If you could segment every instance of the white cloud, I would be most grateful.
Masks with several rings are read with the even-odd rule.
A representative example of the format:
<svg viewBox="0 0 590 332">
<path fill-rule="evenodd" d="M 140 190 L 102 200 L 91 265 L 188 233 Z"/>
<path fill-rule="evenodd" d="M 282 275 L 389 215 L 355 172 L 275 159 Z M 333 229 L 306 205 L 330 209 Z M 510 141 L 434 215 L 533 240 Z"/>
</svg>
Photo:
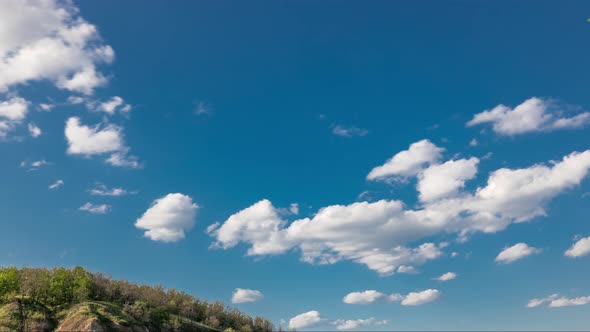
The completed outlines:
<svg viewBox="0 0 590 332">
<path fill-rule="evenodd" d="M 452 280 L 456 278 L 457 276 L 457 274 L 453 272 L 447 272 L 436 278 L 434 279 L 442 282 Z"/>
<path fill-rule="evenodd" d="M 130 192 L 127 190 L 123 188 L 109 188 L 103 184 L 99 183 L 97 183 L 95 188 L 90 189 L 89 192 L 91 195 L 102 196 L 122 196 L 130 194 L 135 194 L 135 192 Z"/>
<path fill-rule="evenodd" d="M 232 296 L 232 303 L 236 304 L 241 303 L 256 302 L 264 298 L 264 296 L 261 291 L 256 290 L 237 288 L 236 288 Z"/>
<path fill-rule="evenodd" d="M 216 239 L 214 246 L 225 249 L 234 247 L 239 243 L 249 244 L 248 255 L 255 256 L 287 253 L 295 248 L 300 252 L 302 261 L 313 264 L 331 264 L 344 260 L 349 260 L 364 265 L 382 275 L 390 275 L 402 265 L 418 265 L 442 256 L 441 247 L 433 243 L 424 243 L 415 248 L 409 246 L 437 235 L 456 234 L 464 241 L 471 234 L 476 232 L 493 233 L 503 230 L 511 224 L 523 222 L 545 215 L 548 202 L 560 193 L 579 184 L 590 168 L 590 150 L 579 153 L 575 152 L 549 165 L 537 164 L 527 168 L 515 169 L 502 168 L 492 172 L 484 185 L 471 192 L 460 189 L 454 195 L 426 202 L 414 209 L 406 208 L 403 202 L 395 200 L 381 200 L 374 202 L 358 202 L 347 205 L 333 205 L 322 208 L 312 217 L 299 219 L 289 223 L 281 218 L 279 211 L 269 200 L 263 200 L 231 216 L 218 228 L 209 234 Z M 440 157 L 418 158 L 397 158 L 401 153 L 392 158 L 394 164 L 399 165 L 398 161 L 403 160 L 412 167 L 398 168 L 405 170 L 394 174 L 420 174 L 423 163 L 437 162 Z M 420 146 L 436 153 L 422 154 L 432 156 L 439 154 L 442 149 L 422 140 Z"/>
<path fill-rule="evenodd" d="M 290 319 L 289 322 L 288 328 L 297 330 L 302 329 L 316 325 L 321 321 L 320 313 L 314 310 L 304 313 L 300 314 Z"/>
<path fill-rule="evenodd" d="M 372 303 L 381 298 L 384 297 L 384 294 L 374 290 L 368 290 L 360 292 L 352 292 L 348 294 L 343 298 L 343 302 L 349 304 L 368 304 Z"/>
<path fill-rule="evenodd" d="M 348 294 L 343 298 L 343 302 L 347 304 L 359 304 L 364 305 L 373 303 L 379 300 L 383 299 L 389 302 L 399 302 L 405 306 L 412 306 L 419 305 L 435 301 L 440 298 L 441 292 L 435 289 L 427 289 L 427 290 L 416 292 L 411 292 L 406 295 L 396 293 L 388 295 L 374 290 L 370 290 L 358 292 L 353 292 Z"/>
<path fill-rule="evenodd" d="M 397 273 L 414 274 L 420 273 L 419 272 L 414 266 L 400 265 L 397 270 Z"/>
<path fill-rule="evenodd" d="M 388 322 L 387 320 L 377 321 L 373 317 L 366 319 L 342 320 L 344 319 L 335 320 L 330 324 L 335 325 L 337 330 L 345 330 L 356 329 L 367 326 L 374 326 L 387 324 Z"/>
<path fill-rule="evenodd" d="M 78 9 L 69 1 L 43 0 L 4 0 L 0 13 L 0 90 L 6 90 L 11 87 L 32 81 L 49 80 L 60 88 L 89 94 L 97 87 L 105 83 L 107 79 L 95 69 L 98 64 L 113 62 L 114 52 L 110 46 L 102 44 L 96 28 L 78 15 Z"/>
<path fill-rule="evenodd" d="M 81 124 L 79 117 L 72 117 L 67 120 L 65 130 L 65 134 L 68 144 L 67 154 L 88 156 L 110 154 L 106 162 L 114 166 L 119 166 L 135 168 L 141 167 L 136 157 L 128 155 L 129 148 L 125 146 L 123 132 L 122 128 L 111 124 L 105 125 L 96 125 L 93 127 Z"/>
<path fill-rule="evenodd" d="M 541 253 L 542 250 L 540 249 L 528 246 L 526 243 L 518 243 L 510 247 L 507 247 L 498 254 L 495 260 L 499 263 L 511 263 L 531 255 Z"/>
<path fill-rule="evenodd" d="M 38 160 L 36 161 L 29 162 L 27 161 L 22 161 L 20 164 L 21 167 L 29 167 L 29 170 L 36 170 L 41 167 L 46 165 L 51 164 L 45 160 Z"/>
<path fill-rule="evenodd" d="M 109 156 L 105 161 L 109 164 L 120 167 L 137 168 L 142 168 L 143 166 L 139 161 L 137 157 L 128 154 L 129 148 L 123 148 L 122 150 L 114 153 Z"/>
<path fill-rule="evenodd" d="M 39 105 L 39 109 L 43 111 L 48 112 L 52 111 L 55 106 L 56 105 L 45 103 L 40 103 Z"/>
<path fill-rule="evenodd" d="M 67 99 L 67 101 L 69 104 L 76 105 L 84 103 L 86 99 L 82 97 L 78 96 L 69 96 Z"/>
<path fill-rule="evenodd" d="M 67 150 L 68 154 L 94 155 L 120 151 L 124 146 L 122 128 L 112 125 L 107 125 L 102 128 L 98 125 L 93 127 L 82 125 L 78 117 L 71 117 L 66 121 L 65 135 L 69 145 Z"/>
<path fill-rule="evenodd" d="M 365 136 L 369 133 L 367 129 L 351 126 L 347 126 L 337 125 L 332 128 L 332 133 L 337 136 L 348 137 L 361 136 Z"/>
<path fill-rule="evenodd" d="M 548 303 L 548 307 L 554 308 L 559 307 L 573 306 L 584 305 L 590 303 L 590 296 L 584 296 L 576 298 L 569 298 L 561 296 L 558 294 L 553 294 L 549 296 L 544 298 L 536 298 L 529 301 L 527 305 L 530 308 L 537 307 L 543 304 Z"/>
<path fill-rule="evenodd" d="M 7 136 L 9 132 L 13 131 L 15 127 L 21 123 L 25 118 L 28 111 L 29 102 L 24 99 L 20 97 L 13 97 L 9 99 L 0 102 L 0 138 L 3 138 Z"/>
<path fill-rule="evenodd" d="M 564 111 L 556 104 L 550 101 L 535 97 L 523 101 L 524 102 L 512 109 L 504 105 L 499 105 L 492 109 L 476 114 L 472 120 L 467 123 L 467 126 L 473 126 L 488 123 L 492 123 L 494 132 L 501 135 L 514 135 L 532 132 L 539 132 L 582 127 L 590 123 L 590 112 L 586 112 L 578 114 L 572 117 L 566 117 L 563 115 Z"/>
<path fill-rule="evenodd" d="M 479 143 L 478 142 L 476 138 L 474 138 L 470 141 L 469 145 L 473 147 L 478 146 Z"/>
<path fill-rule="evenodd" d="M 291 203 L 289 207 L 289 211 L 294 215 L 298 215 L 299 213 L 299 205 L 296 203 Z"/>
<path fill-rule="evenodd" d="M 88 202 L 79 208 L 79 210 L 89 212 L 93 214 L 105 214 L 109 212 L 112 206 L 105 204 L 96 205 L 89 202 Z"/>
<path fill-rule="evenodd" d="M 145 213 L 135 222 L 135 227 L 146 230 L 144 235 L 154 241 L 171 242 L 179 241 L 185 237 L 185 231 L 189 230 L 194 226 L 196 213 L 198 205 L 193 202 L 191 197 L 178 193 L 172 193 L 155 200 Z"/>
<path fill-rule="evenodd" d="M 42 135 L 42 130 L 37 126 L 33 123 L 29 123 L 28 126 L 28 130 L 30 135 L 34 138 L 36 138 Z"/>
<path fill-rule="evenodd" d="M 450 160 L 442 164 L 432 165 L 419 174 L 419 181 L 417 187 L 419 194 L 420 201 L 431 201 L 442 198 L 455 195 L 459 190 L 464 187 L 465 181 L 469 180 L 474 178 L 477 172 L 477 166 L 479 162 L 478 158 L 473 157 L 469 159 Z"/>
<path fill-rule="evenodd" d="M 429 303 L 435 301 L 439 299 L 441 294 L 439 290 L 433 289 L 429 289 L 419 292 L 411 292 L 401 301 L 401 305 L 408 306 L 415 306 L 424 304 Z"/>
<path fill-rule="evenodd" d="M 565 256 L 574 258 L 584 256 L 590 254 L 590 237 L 585 237 L 587 238 L 582 238 L 578 240 L 575 244 L 571 245 L 573 246 L 565 252 Z"/>
<path fill-rule="evenodd" d="M 56 181 L 48 187 L 51 191 L 52 190 L 56 189 L 64 185 L 64 181 L 62 180 L 58 180 Z"/>
<path fill-rule="evenodd" d="M 110 115 L 113 115 L 117 110 L 122 113 L 126 113 L 130 111 L 131 109 L 131 105 L 127 104 L 126 105 L 124 101 L 121 97 L 117 96 L 114 96 L 109 100 L 100 104 L 97 109 Z"/>
<path fill-rule="evenodd" d="M 408 150 L 400 152 L 395 155 L 384 164 L 373 169 L 367 176 L 367 180 L 384 180 L 390 178 L 403 178 L 417 175 L 421 171 L 422 171 L 425 165 L 433 164 L 438 162 L 444 149 L 440 148 L 433 144 L 428 140 L 421 140 L 421 141 L 411 144 Z"/>
<path fill-rule="evenodd" d="M 584 305 L 590 303 L 590 296 L 582 296 L 584 297 L 573 298 L 569 298 L 561 297 L 553 300 L 549 303 L 549 307 L 560 307 L 571 306 Z"/>
<path fill-rule="evenodd" d="M 24 119 L 28 111 L 29 102 L 24 99 L 20 97 L 14 97 L 10 99 L 0 102 L 0 117 L 10 120 L 15 121 L 20 121 Z"/>
</svg>

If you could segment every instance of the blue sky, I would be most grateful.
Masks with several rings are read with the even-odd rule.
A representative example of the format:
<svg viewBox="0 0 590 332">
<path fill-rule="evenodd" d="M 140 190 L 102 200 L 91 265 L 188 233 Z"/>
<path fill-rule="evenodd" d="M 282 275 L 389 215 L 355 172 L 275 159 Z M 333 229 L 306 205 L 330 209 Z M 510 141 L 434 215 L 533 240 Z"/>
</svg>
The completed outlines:
<svg viewBox="0 0 590 332">
<path fill-rule="evenodd" d="M 265 316 L 284 328 L 310 329 L 431 330 L 572 330 L 588 328 L 590 255 L 589 110 L 590 56 L 588 2 L 474 2 L 306 1 L 82 2 L 6 0 L 0 4 L 0 173 L 0 264 L 23 266 L 80 266 L 134 281 L 175 287 L 202 298 L 221 301 L 253 315 Z"/>
</svg>

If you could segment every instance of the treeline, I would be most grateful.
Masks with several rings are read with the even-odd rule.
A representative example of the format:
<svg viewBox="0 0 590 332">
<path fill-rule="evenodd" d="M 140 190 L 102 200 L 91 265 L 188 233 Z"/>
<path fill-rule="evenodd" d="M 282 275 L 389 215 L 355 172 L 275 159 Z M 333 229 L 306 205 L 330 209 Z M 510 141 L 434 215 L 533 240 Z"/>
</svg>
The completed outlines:
<svg viewBox="0 0 590 332">
<path fill-rule="evenodd" d="M 80 267 L 76 267 L 72 269 L 60 268 L 51 269 L 37 268 L 23 268 L 7 267 L 0 269 L 0 301 L 5 303 L 19 296 L 26 297 L 32 301 L 43 305 L 53 310 L 60 310 L 84 301 L 103 301 L 117 304 L 121 306 L 124 312 L 146 325 L 157 329 L 172 315 L 181 316 L 217 329 L 260 332 L 274 330 L 273 324 L 269 321 L 260 317 L 253 318 L 233 308 L 226 307 L 220 302 L 208 303 L 183 292 L 158 286 L 137 285 L 124 280 L 115 280 L 101 273 L 91 273 Z"/>
</svg>

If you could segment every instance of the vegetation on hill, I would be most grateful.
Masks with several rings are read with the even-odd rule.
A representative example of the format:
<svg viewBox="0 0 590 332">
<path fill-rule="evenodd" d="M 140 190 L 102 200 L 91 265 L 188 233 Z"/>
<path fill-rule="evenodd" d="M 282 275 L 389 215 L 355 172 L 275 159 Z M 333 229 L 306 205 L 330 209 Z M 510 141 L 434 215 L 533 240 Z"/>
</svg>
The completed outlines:
<svg viewBox="0 0 590 332">
<path fill-rule="evenodd" d="M 72 269 L 60 268 L 51 269 L 6 267 L 0 269 L 0 330 L 25 331 L 129 331 L 137 332 L 154 331 L 219 331 L 230 330 L 260 332 L 274 330 L 272 322 L 260 317 L 253 318 L 233 308 L 226 307 L 220 302 L 209 303 L 182 292 L 157 286 L 138 285 L 122 280 L 116 280 L 99 273 L 91 273 L 78 266 Z"/>
</svg>

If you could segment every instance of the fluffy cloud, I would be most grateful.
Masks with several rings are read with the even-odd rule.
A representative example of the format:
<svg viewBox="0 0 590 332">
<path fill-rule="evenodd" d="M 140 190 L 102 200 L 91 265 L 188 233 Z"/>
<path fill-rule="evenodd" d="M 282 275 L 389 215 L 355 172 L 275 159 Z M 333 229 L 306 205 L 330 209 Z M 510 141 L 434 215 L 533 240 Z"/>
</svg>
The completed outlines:
<svg viewBox="0 0 590 332">
<path fill-rule="evenodd" d="M 381 298 L 384 297 L 384 294 L 374 290 L 368 290 L 360 292 L 353 292 L 348 294 L 343 298 L 343 302 L 349 304 L 368 304 L 372 303 Z"/>
<path fill-rule="evenodd" d="M 436 278 L 434 279 L 442 282 L 452 280 L 456 278 L 457 276 L 457 274 L 453 272 L 447 272 Z"/>
<path fill-rule="evenodd" d="M 105 204 L 96 205 L 89 202 L 88 202 L 79 208 L 79 210 L 89 212 L 93 214 L 105 214 L 109 212 L 112 206 Z"/>
<path fill-rule="evenodd" d="M 419 292 L 412 292 L 405 296 L 405 297 L 401 302 L 402 305 L 407 306 L 415 306 L 433 302 L 439 299 L 441 294 L 439 290 L 433 289 L 429 289 Z"/>
<path fill-rule="evenodd" d="M 374 326 L 386 324 L 389 322 L 387 320 L 377 321 L 372 316 L 371 318 L 365 319 L 343 320 L 339 319 L 332 322 L 331 324 L 336 326 L 336 330 L 345 330 L 356 329 L 367 326 Z"/>
<path fill-rule="evenodd" d="M 121 150 L 124 146 L 123 136 L 121 128 L 113 125 L 107 125 L 102 128 L 98 125 L 93 127 L 82 125 L 78 117 L 72 117 L 67 120 L 65 130 L 65 135 L 68 142 L 68 148 L 67 152 L 70 154 L 78 154 L 87 156 L 115 152 Z"/>
<path fill-rule="evenodd" d="M 264 298 L 264 296 L 261 291 L 256 290 L 237 288 L 236 288 L 232 296 L 232 303 L 236 304 L 240 303 L 255 302 L 260 300 Z"/>
<path fill-rule="evenodd" d="M 565 252 L 565 256 L 574 258 L 584 256 L 590 254 L 590 237 L 585 237 L 587 238 L 582 238 L 578 240 L 575 244 L 571 245 L 573 246 Z"/>
<path fill-rule="evenodd" d="M 441 292 L 435 289 L 427 289 L 427 290 L 416 292 L 411 292 L 406 295 L 398 294 L 396 293 L 388 295 L 374 290 L 370 290 L 359 292 L 353 292 L 348 294 L 343 298 L 343 302 L 347 304 L 359 304 L 363 305 L 373 303 L 381 299 L 383 299 L 389 302 L 399 302 L 405 306 L 412 306 L 419 305 L 435 301 L 440 298 Z"/>
<path fill-rule="evenodd" d="M 297 330 L 298 329 L 302 329 L 313 326 L 317 324 L 321 321 L 320 313 L 314 310 L 304 313 L 300 314 L 294 317 L 289 320 L 288 328 Z"/>
<path fill-rule="evenodd" d="M 28 111 L 29 102 L 22 98 L 18 97 L 13 97 L 11 98 L 0 102 L 0 138 L 6 137 L 8 133 L 12 131 L 19 124 L 24 120 Z"/>
<path fill-rule="evenodd" d="M 361 136 L 365 136 L 370 132 L 364 128 L 360 128 L 352 126 L 347 126 L 337 125 L 332 128 L 332 133 L 337 136 L 348 137 Z"/>
<path fill-rule="evenodd" d="M 497 256 L 495 260 L 499 263 L 511 263 L 531 255 L 540 253 L 543 250 L 529 246 L 525 243 L 519 243 L 509 247 L 508 247 L 501 251 Z"/>
<path fill-rule="evenodd" d="M 527 307 L 531 308 L 539 306 L 548 302 L 548 306 L 553 308 L 560 307 L 571 306 L 584 305 L 590 303 L 590 296 L 584 296 L 576 298 L 569 298 L 561 296 L 558 294 L 553 294 L 549 296 L 544 298 L 537 298 L 533 299 L 528 302 Z"/>
<path fill-rule="evenodd" d="M 382 180 L 390 178 L 415 176 L 425 167 L 423 166 L 438 162 L 444 149 L 440 148 L 433 144 L 428 140 L 421 140 L 421 141 L 411 144 L 408 150 L 402 151 L 398 153 L 388 160 L 382 165 L 374 168 L 367 176 L 367 180 Z"/>
<path fill-rule="evenodd" d="M 49 186 L 48 189 L 53 190 L 58 188 L 64 185 L 64 181 L 62 180 L 58 180 L 56 181 Z"/>
<path fill-rule="evenodd" d="M 78 9 L 69 1 L 43 0 L 4 0 L 0 14 L 0 91 L 14 86 L 32 81 L 49 80 L 59 88 L 89 94 L 97 87 L 105 83 L 106 79 L 96 68 L 99 64 L 113 62 L 114 52 L 110 46 L 102 44 L 97 29 L 78 15 Z"/>
<path fill-rule="evenodd" d="M 37 126 L 33 123 L 29 123 L 28 126 L 28 130 L 31 137 L 36 138 L 42 135 L 42 130 Z"/>
<path fill-rule="evenodd" d="M 320 209 L 313 217 L 298 219 L 288 223 L 270 201 L 263 200 L 231 216 L 219 227 L 209 233 L 216 240 L 213 246 L 225 249 L 234 247 L 239 243 L 249 243 L 248 255 L 254 256 L 286 253 L 295 247 L 300 252 L 302 261 L 314 264 L 332 264 L 342 260 L 348 260 L 364 265 L 382 275 L 391 274 L 402 265 L 417 265 L 442 256 L 441 246 L 431 243 L 424 243 L 415 247 L 409 246 L 436 235 L 457 234 L 462 240 L 475 232 L 494 233 L 502 230 L 512 223 L 524 222 L 546 214 L 547 203 L 560 193 L 579 184 L 590 168 L 590 150 L 579 153 L 575 152 L 558 161 L 553 161 L 550 166 L 539 164 L 519 169 L 502 168 L 492 172 L 489 176 L 486 184 L 469 193 L 459 188 L 451 195 L 425 201 L 416 209 L 406 208 L 403 202 L 395 200 L 381 200 L 374 202 L 358 202 L 347 205 L 332 205 Z M 438 164 L 442 149 L 425 140 L 411 145 L 409 150 L 400 152 L 378 171 L 376 177 L 383 174 L 403 176 L 420 175 L 427 164 Z M 465 159 L 466 163 L 474 164 L 475 160 Z"/>
<path fill-rule="evenodd" d="M 114 115 L 117 110 L 122 113 L 126 113 L 130 111 L 131 109 L 131 105 L 127 104 L 126 105 L 124 101 L 121 97 L 117 96 L 114 96 L 109 100 L 105 102 L 101 103 L 98 106 L 97 110 L 104 112 L 110 115 Z"/>
<path fill-rule="evenodd" d="M 106 161 L 108 163 L 115 166 L 122 166 L 136 168 L 140 166 L 136 158 L 128 155 L 129 148 L 125 147 L 123 132 L 123 128 L 113 125 L 97 125 L 92 127 L 81 124 L 79 117 L 72 117 L 67 120 L 65 130 L 65 134 L 68 144 L 67 154 L 88 156 L 110 154 Z"/>
<path fill-rule="evenodd" d="M 467 159 L 451 160 L 439 165 L 432 165 L 420 173 L 417 188 L 419 195 L 420 201 L 431 201 L 456 194 L 458 190 L 464 187 L 465 181 L 474 178 L 477 172 L 477 166 L 479 162 L 478 158 L 474 158 Z"/>
<path fill-rule="evenodd" d="M 582 127 L 590 123 L 590 112 L 584 112 L 571 117 L 566 117 L 562 114 L 565 112 L 553 102 L 535 97 L 523 101 L 524 102 L 512 109 L 504 105 L 499 105 L 490 110 L 476 114 L 472 120 L 467 123 L 467 126 L 473 126 L 488 123 L 492 123 L 494 132 L 501 135 L 514 135 L 532 132 L 549 131 L 561 129 L 569 129 Z"/>
<path fill-rule="evenodd" d="M 172 193 L 155 200 L 145 213 L 135 222 L 135 227 L 146 230 L 144 235 L 154 241 L 171 242 L 179 241 L 185 237 L 185 231 L 189 230 L 194 226 L 196 213 L 198 206 L 193 202 L 191 197 L 178 193 Z"/>
</svg>

